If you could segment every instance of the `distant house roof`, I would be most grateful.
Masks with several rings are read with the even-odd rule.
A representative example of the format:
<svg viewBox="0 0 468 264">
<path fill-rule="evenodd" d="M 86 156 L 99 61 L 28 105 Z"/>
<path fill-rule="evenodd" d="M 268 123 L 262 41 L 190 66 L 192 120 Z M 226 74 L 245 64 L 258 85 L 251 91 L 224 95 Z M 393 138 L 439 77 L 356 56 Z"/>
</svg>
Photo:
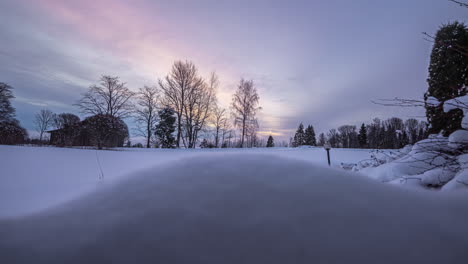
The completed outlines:
<svg viewBox="0 0 468 264">
<path fill-rule="evenodd" d="M 66 128 L 67 128 L 66 126 L 65 128 L 55 129 L 46 131 L 44 132 L 49 133 L 58 132 L 65 129 Z M 75 124 L 73 124 L 73 126 L 80 125 L 84 122 L 82 121 L 79 122 Z"/>
</svg>

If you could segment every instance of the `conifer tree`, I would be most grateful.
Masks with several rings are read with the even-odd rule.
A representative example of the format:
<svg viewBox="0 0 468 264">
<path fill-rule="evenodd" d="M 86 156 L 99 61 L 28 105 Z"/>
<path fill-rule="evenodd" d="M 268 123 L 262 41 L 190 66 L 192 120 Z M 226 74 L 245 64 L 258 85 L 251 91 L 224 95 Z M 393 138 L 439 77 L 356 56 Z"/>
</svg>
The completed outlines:
<svg viewBox="0 0 468 264">
<path fill-rule="evenodd" d="M 161 148 L 175 148 L 175 139 L 173 135 L 175 131 L 176 126 L 175 125 L 176 120 L 175 113 L 173 109 L 169 107 L 166 107 L 158 112 L 160 122 L 155 126 L 155 135 L 161 145 Z"/>
<path fill-rule="evenodd" d="M 266 147 L 274 147 L 274 140 L 271 134 L 268 138 Z"/>
<path fill-rule="evenodd" d="M 304 136 L 304 145 L 315 146 L 317 145 L 316 141 L 316 137 L 314 129 L 312 125 L 310 125 L 305 129 Z"/>
<path fill-rule="evenodd" d="M 295 134 L 293 141 L 293 145 L 294 147 L 298 147 L 304 145 L 304 140 L 305 136 L 304 127 L 302 123 L 301 122 Z"/>
<path fill-rule="evenodd" d="M 7 84 L 0 82 L 0 144 L 18 144 L 23 143 L 27 136 L 27 131 L 21 127 L 19 121 L 15 117 L 15 109 L 12 105 L 10 100 L 14 98 L 13 91 L 12 93 L 13 88 Z"/>
<path fill-rule="evenodd" d="M 436 98 L 439 102 L 443 102 L 447 100 L 467 94 L 468 76 L 468 56 L 464 56 L 456 47 L 464 47 L 468 46 L 468 28 L 464 23 L 454 22 L 441 27 L 436 34 L 432 51 L 429 69 L 428 85 L 428 89 L 425 94 L 426 106 L 426 114 L 430 127 L 430 133 L 438 133 L 443 129 L 445 136 L 456 130 L 461 128 L 461 121 L 463 117 L 462 111 L 457 109 L 447 113 L 443 112 L 443 103 L 436 105 L 428 102 L 430 97 Z"/>
<path fill-rule="evenodd" d="M 5 83 L 0 83 L 0 122 L 3 121 L 12 121 L 14 118 L 15 114 L 15 110 L 12 105 L 10 100 L 14 98 L 12 90 L 14 88 Z"/>
<path fill-rule="evenodd" d="M 365 124 L 363 123 L 360 128 L 358 136 L 359 145 L 362 149 L 363 148 L 367 147 L 367 130 Z"/>
</svg>

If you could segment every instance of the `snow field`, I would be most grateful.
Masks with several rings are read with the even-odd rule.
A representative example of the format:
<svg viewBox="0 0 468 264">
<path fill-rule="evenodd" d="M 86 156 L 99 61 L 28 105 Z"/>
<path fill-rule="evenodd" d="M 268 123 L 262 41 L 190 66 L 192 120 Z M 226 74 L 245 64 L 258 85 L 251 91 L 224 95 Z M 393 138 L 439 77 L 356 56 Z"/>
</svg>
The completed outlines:
<svg viewBox="0 0 468 264">
<path fill-rule="evenodd" d="M 412 190 L 384 184 L 350 172 L 328 168 L 285 156 L 262 153 L 209 153 L 192 156 L 134 173 L 76 199 L 27 216 L 0 220 L 0 263 L 280 263 L 466 263 L 468 239 L 468 207 L 466 195 Z"/>
</svg>

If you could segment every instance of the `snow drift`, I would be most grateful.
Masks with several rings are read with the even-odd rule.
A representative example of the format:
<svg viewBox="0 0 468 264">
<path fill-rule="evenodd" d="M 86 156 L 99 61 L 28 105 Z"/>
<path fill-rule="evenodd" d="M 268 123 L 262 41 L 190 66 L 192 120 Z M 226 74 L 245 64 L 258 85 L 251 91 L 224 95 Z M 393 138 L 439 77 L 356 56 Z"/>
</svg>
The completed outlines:
<svg viewBox="0 0 468 264">
<path fill-rule="evenodd" d="M 188 157 L 208 155 L 215 155 L 220 156 L 233 153 L 250 154 L 269 154 L 282 157 L 292 158 L 318 164 L 327 164 L 326 153 L 322 148 L 275 148 L 241 149 L 141 149 L 135 148 L 106 151 L 101 150 L 47 147 L 31 147 L 9 146 L 0 145 L 0 212 L 0 218 L 30 214 L 80 197 L 104 185 L 117 182 L 142 170 L 176 161 Z M 355 163 L 370 156 L 370 150 L 348 149 L 333 149 L 332 154 L 332 166 L 337 166 L 342 162 Z M 100 181 L 101 171 L 104 175 L 104 181 Z"/>
<path fill-rule="evenodd" d="M 390 160 L 384 160 L 380 162 L 373 160 L 358 163 L 352 170 L 360 171 L 372 178 L 385 182 L 413 186 L 435 188 L 439 188 L 451 191 L 457 189 L 468 190 L 468 95 L 466 95 L 443 102 L 439 102 L 436 98 L 430 97 L 427 102 L 435 106 L 443 105 L 445 113 L 446 112 L 456 109 L 462 110 L 464 115 L 461 123 L 462 129 L 455 131 L 450 134 L 448 138 L 441 135 L 430 135 L 427 139 L 419 141 L 413 146 L 409 148 L 405 147 L 409 151 L 403 151 L 403 155 Z"/>
<path fill-rule="evenodd" d="M 301 161 L 260 154 L 226 154 L 222 156 L 209 155 L 171 162 L 161 167 L 136 174 L 120 182 L 99 189 L 83 198 L 29 216 L 0 221 L 0 263 L 302 263 L 466 263 L 468 239 L 468 211 L 467 196 L 450 196 L 437 193 L 410 190 L 382 184 L 351 173 L 320 167 Z"/>
</svg>

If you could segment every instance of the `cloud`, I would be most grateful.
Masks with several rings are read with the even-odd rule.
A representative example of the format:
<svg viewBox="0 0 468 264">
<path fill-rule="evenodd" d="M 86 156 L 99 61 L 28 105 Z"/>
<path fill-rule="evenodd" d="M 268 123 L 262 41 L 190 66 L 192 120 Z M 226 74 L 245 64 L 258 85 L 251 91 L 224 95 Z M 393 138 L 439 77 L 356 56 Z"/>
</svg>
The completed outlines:
<svg viewBox="0 0 468 264">
<path fill-rule="evenodd" d="M 253 79 L 259 91 L 262 110 L 259 114 L 261 134 L 273 133 L 278 137 L 288 138 L 300 122 L 313 124 L 317 131 L 325 131 L 340 124 L 364 122 L 378 116 L 383 118 L 395 115 L 406 116 L 422 115 L 421 110 L 397 110 L 373 105 L 371 99 L 399 97 L 415 98 L 422 95 L 425 89 L 430 45 L 420 38 L 419 32 L 435 29 L 439 23 L 463 15 L 462 11 L 444 3 L 429 5 L 420 0 L 409 3 L 403 0 L 374 3 L 367 1 L 350 2 L 318 1 L 225 1 L 203 0 L 196 1 L 170 0 L 149 1 L 99 0 L 66 1 L 56 0 L 5 0 L 0 2 L 0 61 L 0 80 L 15 86 L 19 116 L 29 123 L 32 112 L 42 107 L 49 107 L 56 111 L 77 112 L 73 104 L 88 86 L 98 81 L 100 74 L 119 75 L 133 91 L 144 85 L 150 85 L 167 74 L 174 60 L 192 60 L 206 77 L 211 70 L 219 73 L 221 84 L 218 94 L 222 106 L 228 108 L 240 78 Z M 387 9 L 392 10 L 392 16 L 387 15 Z"/>
</svg>

